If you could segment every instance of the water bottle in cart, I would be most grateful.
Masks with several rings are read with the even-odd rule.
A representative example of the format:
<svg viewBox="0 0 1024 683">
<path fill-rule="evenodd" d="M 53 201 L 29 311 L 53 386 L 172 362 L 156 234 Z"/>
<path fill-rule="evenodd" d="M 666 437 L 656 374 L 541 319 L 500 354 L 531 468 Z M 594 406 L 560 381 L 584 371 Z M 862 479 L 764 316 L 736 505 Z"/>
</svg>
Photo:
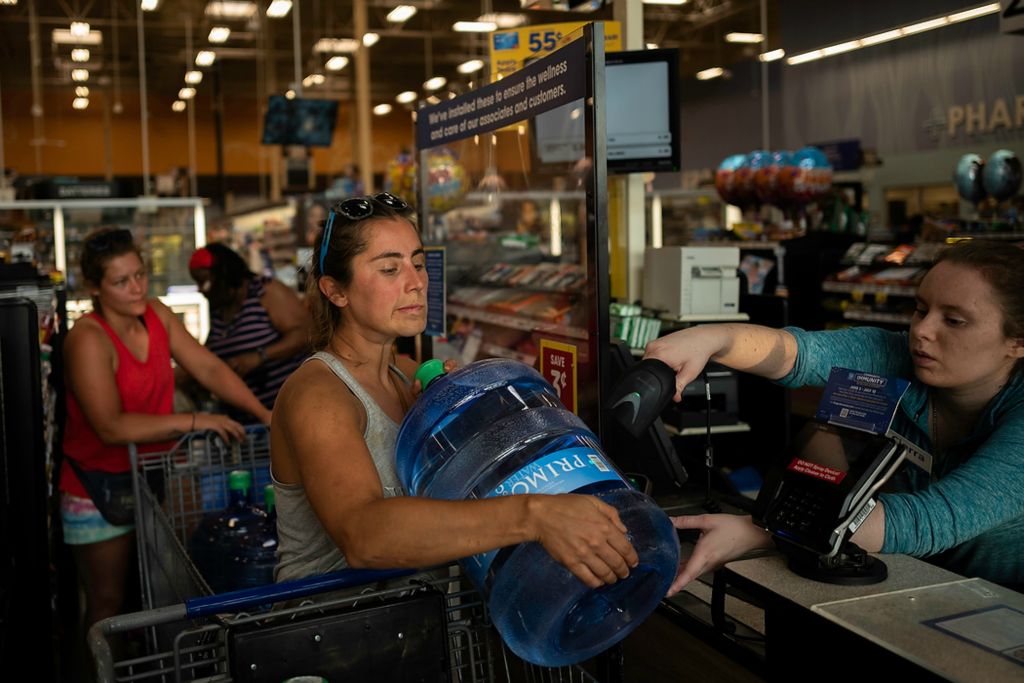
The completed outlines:
<svg viewBox="0 0 1024 683">
<path fill-rule="evenodd" d="M 671 583 L 678 566 L 679 547 L 676 533 L 668 517 L 650 498 L 633 488 L 607 459 L 594 433 L 576 416 L 563 407 L 552 386 L 530 366 L 506 359 L 489 359 L 469 364 L 447 375 L 439 361 L 427 361 L 417 374 L 425 390 L 403 421 L 396 446 L 398 474 L 410 495 L 454 500 L 531 493 L 568 493 L 591 494 L 617 509 L 640 560 L 627 579 L 592 590 L 554 560 L 538 543 L 521 544 L 467 558 L 459 562 L 486 598 L 494 624 L 510 649 L 523 659 L 542 666 L 564 666 L 598 654 L 626 636 L 653 611 Z"/>
<path fill-rule="evenodd" d="M 275 503 L 273 485 L 266 485 L 263 490 L 265 508 L 255 528 L 239 538 L 229 554 L 226 566 L 226 583 L 231 590 L 260 586 L 273 583 L 273 573 L 276 563 L 277 537 Z"/>
<path fill-rule="evenodd" d="M 251 555 L 250 548 L 266 527 L 266 513 L 250 504 L 250 492 L 252 488 L 252 473 L 247 470 L 234 470 L 228 474 L 229 503 L 224 510 L 205 515 L 199 526 L 190 538 L 189 549 L 190 557 L 215 594 L 254 584 L 247 574 L 239 572 L 238 564 L 244 564 L 243 569 L 248 569 L 251 563 L 238 561 Z"/>
</svg>

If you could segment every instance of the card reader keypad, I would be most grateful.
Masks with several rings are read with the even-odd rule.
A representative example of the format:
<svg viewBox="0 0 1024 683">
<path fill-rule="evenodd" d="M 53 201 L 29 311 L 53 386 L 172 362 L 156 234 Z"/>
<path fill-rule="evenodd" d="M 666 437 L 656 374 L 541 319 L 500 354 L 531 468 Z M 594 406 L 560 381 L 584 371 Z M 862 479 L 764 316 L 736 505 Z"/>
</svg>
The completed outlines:
<svg viewBox="0 0 1024 683">
<path fill-rule="evenodd" d="M 779 524 L 795 531 L 807 531 L 819 521 L 825 505 L 824 499 L 816 493 L 803 489 L 799 489 L 790 487 L 782 496 L 775 512 L 775 518 Z"/>
</svg>

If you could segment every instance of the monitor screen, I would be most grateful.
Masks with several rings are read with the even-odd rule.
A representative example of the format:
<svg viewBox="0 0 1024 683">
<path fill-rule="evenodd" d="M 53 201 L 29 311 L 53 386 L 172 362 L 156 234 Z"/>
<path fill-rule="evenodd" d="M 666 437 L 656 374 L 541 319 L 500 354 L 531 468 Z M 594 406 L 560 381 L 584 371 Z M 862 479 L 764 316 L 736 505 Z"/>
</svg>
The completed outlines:
<svg viewBox="0 0 1024 683">
<path fill-rule="evenodd" d="M 337 118 L 338 102 L 334 100 L 292 99 L 276 95 L 270 97 L 264 121 L 263 144 L 275 144 L 330 147 L 332 141 L 334 129 Z"/>
<path fill-rule="evenodd" d="M 609 52 L 606 58 L 606 117 L 608 173 L 654 171 L 678 171 L 680 166 L 678 75 L 678 52 L 674 50 L 644 50 L 624 52 Z M 585 156 L 582 146 L 582 105 L 577 101 L 536 116 L 533 134 L 535 158 L 541 165 L 572 163 Z"/>
</svg>

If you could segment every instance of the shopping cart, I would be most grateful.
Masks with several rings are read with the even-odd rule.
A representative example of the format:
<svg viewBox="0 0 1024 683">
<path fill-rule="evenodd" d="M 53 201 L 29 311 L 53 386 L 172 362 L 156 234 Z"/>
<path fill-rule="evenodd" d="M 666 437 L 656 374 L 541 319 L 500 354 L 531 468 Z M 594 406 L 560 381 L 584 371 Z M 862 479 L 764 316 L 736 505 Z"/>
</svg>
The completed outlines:
<svg viewBox="0 0 1024 683">
<path fill-rule="evenodd" d="M 418 572 L 407 570 L 350 570 L 215 595 L 187 553 L 188 539 L 206 513 L 227 504 L 227 472 L 247 468 L 257 483 L 269 479 L 269 433 L 261 428 L 250 430 L 242 443 L 226 444 L 211 433 L 187 434 L 167 452 L 140 456 L 130 448 L 136 472 L 136 517 L 143 610 L 102 620 L 91 628 L 88 637 L 100 681 L 279 681 L 291 680 L 507 682 L 559 681 L 596 683 L 602 678 L 619 681 L 621 664 L 610 665 L 614 658 L 554 669 L 534 666 L 516 657 L 502 643 L 490 621 L 484 601 L 454 564 Z"/>
</svg>

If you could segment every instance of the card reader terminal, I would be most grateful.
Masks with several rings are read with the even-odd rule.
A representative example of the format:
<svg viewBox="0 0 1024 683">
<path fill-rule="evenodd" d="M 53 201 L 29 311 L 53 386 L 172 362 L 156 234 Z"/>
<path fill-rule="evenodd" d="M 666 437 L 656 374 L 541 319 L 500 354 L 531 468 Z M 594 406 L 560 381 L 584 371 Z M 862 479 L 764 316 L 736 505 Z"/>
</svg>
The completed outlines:
<svg viewBox="0 0 1024 683">
<path fill-rule="evenodd" d="M 894 435 L 883 436 L 814 421 L 797 436 L 793 449 L 781 464 L 768 473 L 756 503 L 753 515 L 754 521 L 780 539 L 823 558 L 835 557 L 844 543 L 861 524 L 875 504 L 872 497 L 903 460 L 910 445 Z"/>
</svg>

